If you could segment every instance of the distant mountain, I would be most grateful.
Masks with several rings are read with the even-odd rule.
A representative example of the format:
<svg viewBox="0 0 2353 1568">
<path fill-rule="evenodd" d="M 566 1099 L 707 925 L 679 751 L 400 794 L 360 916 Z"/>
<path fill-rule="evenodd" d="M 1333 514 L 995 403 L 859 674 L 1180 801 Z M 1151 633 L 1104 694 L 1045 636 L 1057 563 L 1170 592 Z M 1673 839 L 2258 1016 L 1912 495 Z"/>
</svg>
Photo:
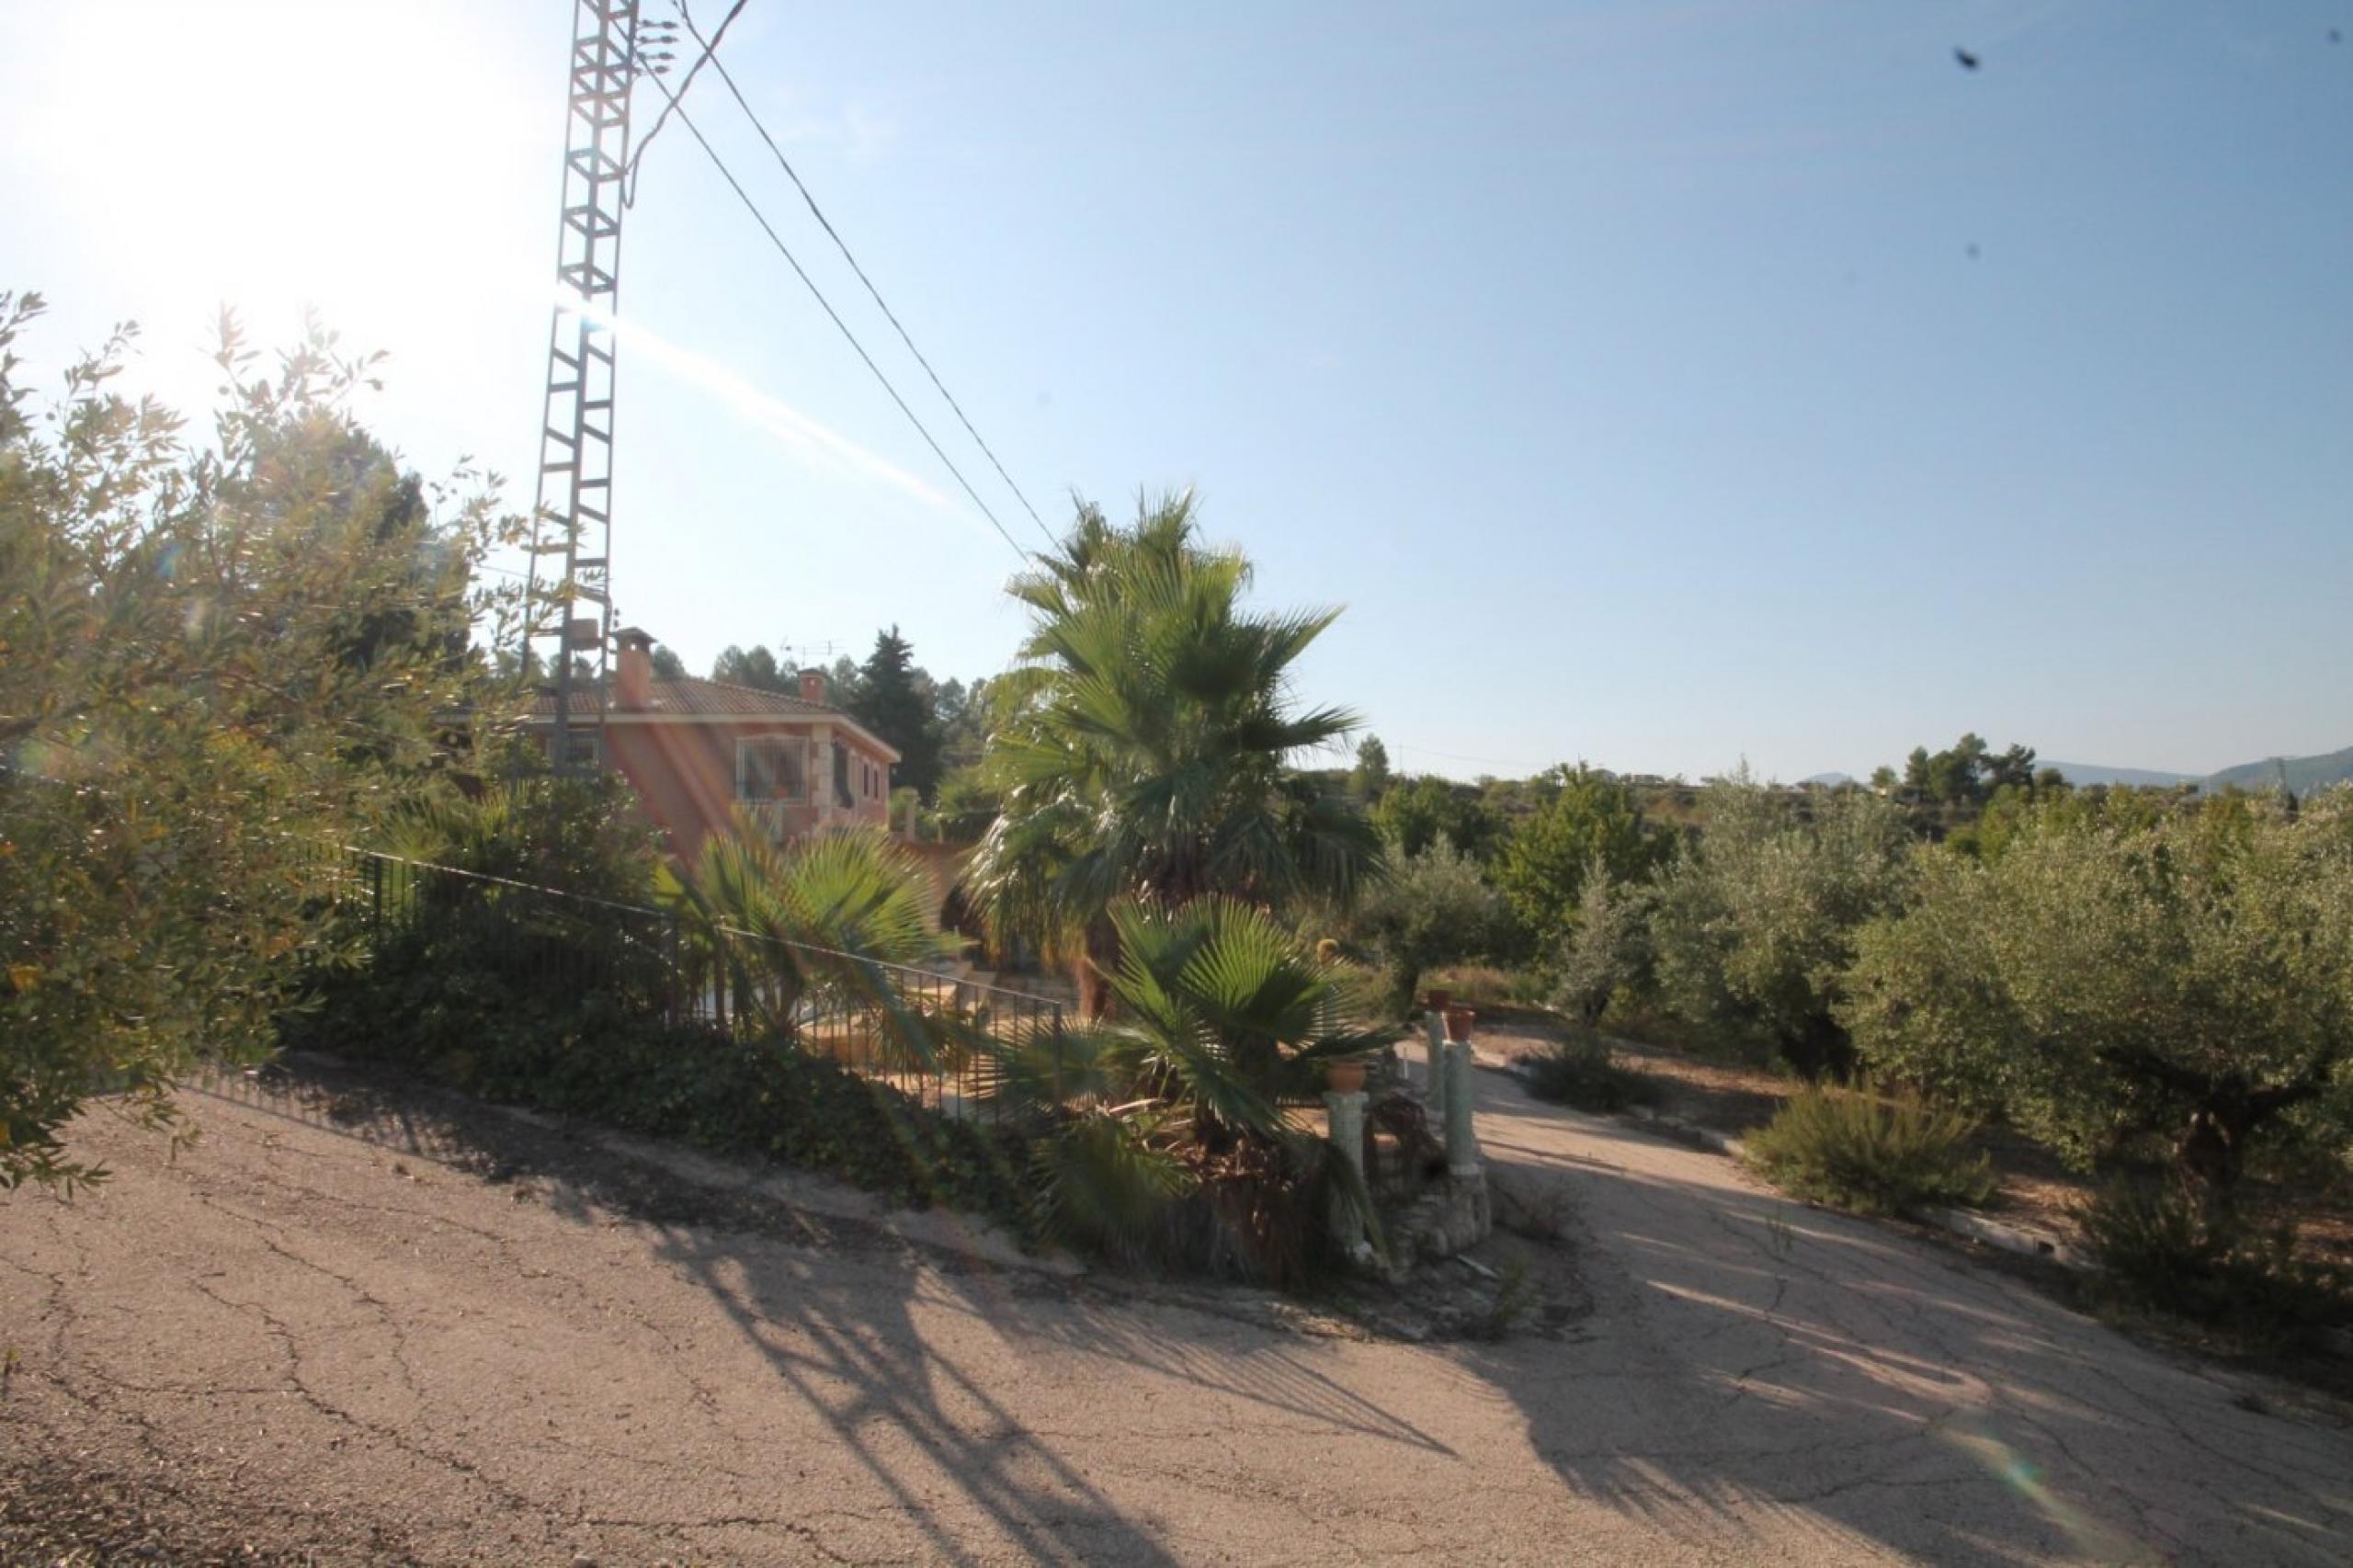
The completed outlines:
<svg viewBox="0 0 2353 1568">
<path fill-rule="evenodd" d="M 2199 776 L 2165 771 L 2082 764 L 2061 761 L 2038 761 L 2037 767 L 2054 768 L 2071 784 L 2080 787 L 2094 785 L 2161 788 L 2199 781 Z"/>
<path fill-rule="evenodd" d="M 2228 768 L 2207 777 L 2200 787 L 2211 791 L 2231 786 L 2252 791 L 2270 788 L 2284 779 L 2289 789 L 2299 795 L 2325 785 L 2353 780 L 2353 746 L 2332 753 L 2291 758 L 2272 758 Z"/>
<path fill-rule="evenodd" d="M 1811 776 L 1800 781 L 1803 785 L 1812 785 L 1834 788 L 1856 782 L 1852 776 L 1840 771 L 1830 771 Z"/>
<path fill-rule="evenodd" d="M 2353 746 L 2336 752 L 2300 757 L 2278 757 L 2235 766 L 2204 777 L 2165 771 L 2053 761 L 2040 765 L 2057 769 L 2071 784 L 2165 788 L 2193 783 L 2202 790 L 2212 791 L 2233 787 L 2252 792 L 2272 788 L 2284 778 L 2289 788 L 2299 794 L 2330 784 L 2353 781 Z"/>
</svg>

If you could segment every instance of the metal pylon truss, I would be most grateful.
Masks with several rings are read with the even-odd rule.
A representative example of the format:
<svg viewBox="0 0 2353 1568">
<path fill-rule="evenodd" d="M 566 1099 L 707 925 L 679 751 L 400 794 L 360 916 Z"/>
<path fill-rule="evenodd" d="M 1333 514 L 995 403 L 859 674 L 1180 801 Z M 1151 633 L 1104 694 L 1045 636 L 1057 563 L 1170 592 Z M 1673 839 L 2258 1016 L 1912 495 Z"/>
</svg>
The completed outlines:
<svg viewBox="0 0 2353 1568">
<path fill-rule="evenodd" d="M 526 660 L 555 703 L 551 760 L 560 773 L 593 768 L 601 758 L 613 627 L 610 570 L 616 353 L 612 329 L 617 306 L 625 171 L 630 158 L 630 92 L 639 69 L 639 0 L 575 0 L 557 261 L 559 294 L 551 323 L 525 617 Z"/>
</svg>

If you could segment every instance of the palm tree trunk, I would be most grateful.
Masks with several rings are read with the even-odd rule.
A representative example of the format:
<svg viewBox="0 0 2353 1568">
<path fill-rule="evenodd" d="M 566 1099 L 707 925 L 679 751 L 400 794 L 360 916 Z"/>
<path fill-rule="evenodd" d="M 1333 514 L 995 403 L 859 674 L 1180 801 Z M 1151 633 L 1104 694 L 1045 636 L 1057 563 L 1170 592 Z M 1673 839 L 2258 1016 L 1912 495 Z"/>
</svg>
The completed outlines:
<svg viewBox="0 0 2353 1568">
<path fill-rule="evenodd" d="M 1118 970 L 1121 949 L 1117 929 L 1108 914 L 1099 912 L 1090 916 L 1083 928 L 1083 953 L 1077 974 L 1081 1018 L 1089 1023 L 1100 1022 L 1108 1016 L 1113 999 L 1108 976 Z"/>
</svg>

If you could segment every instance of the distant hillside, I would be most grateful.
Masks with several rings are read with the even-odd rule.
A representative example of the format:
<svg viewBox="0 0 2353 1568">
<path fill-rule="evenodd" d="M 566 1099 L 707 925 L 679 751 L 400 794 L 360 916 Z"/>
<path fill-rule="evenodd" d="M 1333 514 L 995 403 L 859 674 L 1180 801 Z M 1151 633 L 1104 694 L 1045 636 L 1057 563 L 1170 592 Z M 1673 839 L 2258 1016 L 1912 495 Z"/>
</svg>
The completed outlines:
<svg viewBox="0 0 2353 1568">
<path fill-rule="evenodd" d="M 1856 782 L 1852 776 L 1838 770 L 1815 774 L 1801 780 L 1802 784 L 1834 788 Z"/>
<path fill-rule="evenodd" d="M 2353 781 L 2353 747 L 2327 754 L 2300 757 L 2270 758 L 2240 765 L 2203 777 L 2164 771 L 2054 761 L 2040 765 L 2057 769 L 2071 784 L 2165 788 L 2192 782 L 2204 790 L 2216 790 L 2234 786 L 2251 792 L 2273 787 L 2284 776 L 2289 788 L 2299 794 L 2330 784 Z"/>
<path fill-rule="evenodd" d="M 2056 769 L 2069 783 L 2079 787 L 2096 785 L 2140 787 L 2165 787 L 2198 781 L 2198 776 L 2156 770 L 2081 764 L 2061 761 L 2038 762 L 2038 767 Z"/>
<path fill-rule="evenodd" d="M 2234 785 L 2243 790 L 2259 790 L 2279 783 L 2283 776 L 2289 790 L 2300 795 L 2318 787 L 2353 780 L 2353 746 L 2332 753 L 2301 757 L 2267 759 L 2225 769 L 2206 778 L 2201 787 L 2212 790 Z"/>
</svg>

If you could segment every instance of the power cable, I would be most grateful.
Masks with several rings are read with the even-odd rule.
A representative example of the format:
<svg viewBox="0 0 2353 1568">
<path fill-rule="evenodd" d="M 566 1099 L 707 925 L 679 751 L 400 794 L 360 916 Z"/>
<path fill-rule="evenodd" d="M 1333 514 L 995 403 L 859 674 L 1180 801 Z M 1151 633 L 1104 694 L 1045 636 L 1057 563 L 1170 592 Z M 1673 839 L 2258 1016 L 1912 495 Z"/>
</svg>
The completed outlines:
<svg viewBox="0 0 2353 1568">
<path fill-rule="evenodd" d="M 745 0 L 737 0 L 698 59 L 696 70 L 708 62 L 734 99 L 822 227 L 941 396 L 1008 488 L 1013 492 L 1051 548 L 1060 542 L 953 395 L 825 214 L 715 52 L 727 26 L 742 9 Z M 677 8 L 688 32 L 699 44 L 704 41 L 682 2 Z"/>
<path fill-rule="evenodd" d="M 735 1 L 709 41 L 705 44 L 698 32 L 693 34 L 698 43 L 702 43 L 701 52 L 682 79 L 676 97 L 682 98 L 706 63 L 714 63 L 715 51 L 728 28 L 744 9 L 746 0 Z M 669 118 L 675 106 L 666 103 L 654 125 L 633 149 L 625 172 L 623 205 L 628 208 L 634 205 L 639 166 L 644 153 Z M 692 20 L 688 19 L 688 32 L 693 33 Z M 665 65 L 657 68 L 656 75 L 668 68 Z M 651 24 L 666 28 L 671 24 Z M 682 17 L 686 15 L 682 5 L 680 10 Z"/>
<path fill-rule="evenodd" d="M 770 241 L 883 389 L 996 532 L 1025 563 L 1030 559 L 922 422 L 796 257 L 756 202 L 661 78 L 648 74 L 675 114 Z"/>
<path fill-rule="evenodd" d="M 710 36 L 710 42 L 703 48 L 703 58 L 695 62 L 699 69 L 704 59 L 708 59 L 713 71 L 720 73 L 720 82 L 727 85 L 727 91 L 756 131 L 760 131 L 760 141 L 767 144 L 767 150 L 777 160 L 777 167 L 783 170 L 783 176 L 793 181 L 793 188 L 800 191 L 800 199 L 810 203 L 810 217 L 816 219 L 816 225 L 826 231 L 826 238 L 833 241 L 833 247 L 842 252 L 842 261 L 847 261 L 850 270 L 858 276 L 884 318 L 899 335 L 899 340 L 915 358 L 918 365 L 923 365 L 923 373 L 932 378 L 932 385 L 955 412 L 955 417 L 972 438 L 972 443 L 988 457 L 988 466 L 997 471 L 997 476 L 1014 494 L 1040 533 L 1045 535 L 1048 547 L 1063 543 L 1054 538 L 1054 529 L 1047 527 L 1029 497 L 998 459 L 995 449 L 972 425 L 972 416 L 965 415 L 965 405 L 958 402 L 932 366 L 932 362 L 915 343 L 896 312 L 890 309 L 890 301 L 882 298 L 882 290 L 875 287 L 875 280 L 866 275 L 866 269 L 849 251 L 849 244 L 833 225 L 833 219 L 826 218 L 826 210 L 816 204 L 816 198 L 810 196 L 810 187 L 803 183 L 791 159 L 783 154 L 783 148 L 777 146 L 777 140 L 767 134 L 767 125 L 763 125 L 757 113 L 753 113 L 753 107 L 744 97 L 744 90 L 739 87 L 727 71 L 727 63 L 721 62 L 714 51 L 720 47 L 720 36 L 727 32 L 727 21 L 733 21 L 744 7 L 744 0 L 737 0 L 716 33 Z M 688 25 L 688 35 L 697 42 L 703 40 L 703 35 L 694 30 L 694 17 L 688 17 L 688 7 L 681 4 L 676 15 Z"/>
</svg>

